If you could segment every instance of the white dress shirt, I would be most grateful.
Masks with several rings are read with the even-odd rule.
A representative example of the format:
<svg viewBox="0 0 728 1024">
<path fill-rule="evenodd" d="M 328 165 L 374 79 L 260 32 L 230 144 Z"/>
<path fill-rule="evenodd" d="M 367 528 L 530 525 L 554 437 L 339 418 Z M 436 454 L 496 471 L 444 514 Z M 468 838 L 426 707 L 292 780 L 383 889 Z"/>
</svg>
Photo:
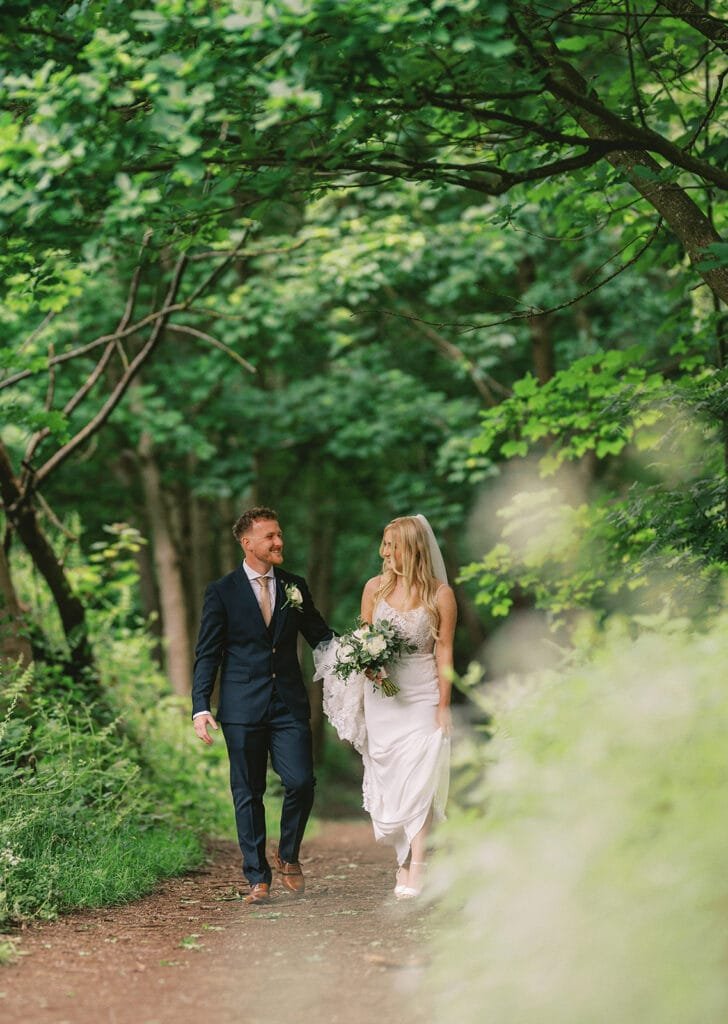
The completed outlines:
<svg viewBox="0 0 728 1024">
<path fill-rule="evenodd" d="M 260 606 L 260 590 L 261 584 L 255 582 L 259 579 L 263 578 L 267 580 L 270 602 L 271 614 L 275 610 L 276 590 L 274 570 L 272 565 L 264 575 L 259 573 L 250 567 L 246 561 L 243 561 L 243 568 L 248 578 L 253 586 L 253 591 Z"/>
</svg>

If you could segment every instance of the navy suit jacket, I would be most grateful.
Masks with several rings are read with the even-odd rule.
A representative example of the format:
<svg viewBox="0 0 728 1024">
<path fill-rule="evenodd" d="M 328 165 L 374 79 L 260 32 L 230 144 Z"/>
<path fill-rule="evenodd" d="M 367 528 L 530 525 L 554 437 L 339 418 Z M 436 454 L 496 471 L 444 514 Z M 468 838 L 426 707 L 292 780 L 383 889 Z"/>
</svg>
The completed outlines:
<svg viewBox="0 0 728 1024">
<path fill-rule="evenodd" d="M 300 632 L 312 648 L 334 635 L 315 607 L 305 579 L 274 566 L 276 585 L 276 602 L 270 625 L 266 627 L 252 586 L 241 564 L 236 570 L 209 584 L 206 588 L 194 664 L 192 693 L 194 714 L 210 709 L 210 700 L 217 672 L 220 667 L 220 699 L 216 717 L 222 722 L 252 725 L 264 720 L 274 687 L 295 718 L 304 721 L 310 718 L 310 707 L 297 656 L 297 639 Z M 291 584 L 297 586 L 304 600 L 300 609 L 287 605 L 285 587 Z"/>
</svg>

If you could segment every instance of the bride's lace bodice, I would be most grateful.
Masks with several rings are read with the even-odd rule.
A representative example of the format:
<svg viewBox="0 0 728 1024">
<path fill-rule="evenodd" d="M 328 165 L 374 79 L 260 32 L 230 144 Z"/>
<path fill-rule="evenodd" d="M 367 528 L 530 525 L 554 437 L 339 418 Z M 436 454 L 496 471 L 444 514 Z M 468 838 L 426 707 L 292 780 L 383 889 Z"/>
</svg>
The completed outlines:
<svg viewBox="0 0 728 1024">
<path fill-rule="evenodd" d="M 413 703 L 424 699 L 424 706 L 432 708 L 438 700 L 438 680 L 429 615 L 423 606 L 404 612 L 394 609 L 381 598 L 375 609 L 374 622 L 385 620 L 393 624 L 398 631 L 416 650 L 397 659 L 390 668 L 390 675 L 401 686 L 397 699 L 376 694 L 376 704 L 383 708 L 405 706 L 412 708 Z M 334 669 L 339 638 L 335 637 L 318 645 L 313 654 L 316 671 L 314 678 L 321 678 L 323 683 L 323 705 L 325 713 L 341 738 L 350 742 L 363 754 L 367 748 L 367 730 L 364 704 L 373 698 L 375 691 L 370 681 L 361 673 L 352 674 L 346 683 L 337 676 Z"/>
<path fill-rule="evenodd" d="M 373 614 L 374 622 L 385 620 L 391 622 L 404 638 L 416 647 L 415 654 L 432 654 L 434 650 L 434 639 L 432 635 L 429 615 L 425 607 L 421 606 L 408 611 L 400 611 L 392 607 L 384 599 L 380 599 Z"/>
</svg>

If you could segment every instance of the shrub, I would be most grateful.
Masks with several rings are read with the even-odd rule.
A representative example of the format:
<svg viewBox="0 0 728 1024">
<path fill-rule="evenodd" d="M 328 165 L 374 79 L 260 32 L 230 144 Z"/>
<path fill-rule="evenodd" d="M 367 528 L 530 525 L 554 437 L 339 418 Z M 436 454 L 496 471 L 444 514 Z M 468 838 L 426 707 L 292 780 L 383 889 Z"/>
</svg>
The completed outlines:
<svg viewBox="0 0 728 1024">
<path fill-rule="evenodd" d="M 204 853 L 195 831 L 160 806 L 159 796 L 144 778 L 133 744 L 119 737 L 115 724 L 100 729 L 90 714 L 69 716 L 62 706 L 43 696 L 29 696 L 34 673 L 6 667 L 5 701 L 8 705 L 0 727 L 0 924 L 32 917 L 51 917 L 65 908 L 126 900 L 149 890 L 157 879 L 199 863 Z"/>
</svg>

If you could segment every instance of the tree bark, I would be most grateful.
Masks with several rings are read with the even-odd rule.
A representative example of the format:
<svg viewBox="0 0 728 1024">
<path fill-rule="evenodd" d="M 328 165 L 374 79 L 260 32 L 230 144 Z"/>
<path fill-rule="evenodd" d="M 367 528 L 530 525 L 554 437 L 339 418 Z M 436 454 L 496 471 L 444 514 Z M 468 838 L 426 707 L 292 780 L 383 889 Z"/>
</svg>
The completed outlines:
<svg viewBox="0 0 728 1024">
<path fill-rule="evenodd" d="M 728 266 L 708 270 L 699 268 L 709 245 L 723 241 L 708 217 L 679 185 L 659 180 L 664 168 L 645 150 L 610 150 L 604 157 L 613 166 L 620 169 L 633 187 L 661 216 L 682 244 L 697 272 L 721 300 L 728 303 Z M 524 47 L 544 72 L 544 85 L 591 138 L 621 139 L 626 136 L 637 141 L 646 134 L 639 127 L 620 118 L 602 104 L 596 92 L 577 70 L 566 61 L 553 40 L 532 13 L 524 28 L 514 23 Z"/>
<path fill-rule="evenodd" d="M 163 667 L 165 662 L 163 647 L 162 616 L 151 548 L 147 545 L 141 545 L 135 556 L 139 577 L 139 588 L 140 600 L 147 631 L 155 638 L 153 654 L 159 666 Z"/>
<path fill-rule="evenodd" d="M 89 641 L 84 606 L 74 591 L 63 567 L 56 556 L 51 544 L 40 527 L 31 497 L 23 498 L 6 448 L 0 442 L 0 492 L 8 519 L 29 553 L 34 564 L 49 587 L 59 614 L 70 653 L 67 669 L 74 680 L 82 684 L 89 700 L 100 699 L 102 695 L 98 685 L 93 656 Z"/>
<path fill-rule="evenodd" d="M 164 664 L 162 645 L 161 612 L 151 552 L 148 543 L 140 545 L 139 550 L 134 553 L 139 579 L 139 593 L 142 613 L 148 630 L 157 640 L 153 653 L 156 661 L 162 668 Z M 132 449 L 125 449 L 120 454 L 119 458 L 112 463 L 112 470 L 130 496 L 135 493 L 137 481 L 136 476 L 138 469 L 136 454 Z M 148 539 L 150 531 L 144 517 L 144 509 L 138 509 L 138 502 L 133 502 L 137 511 L 129 516 L 131 524 L 136 527 L 144 538 Z"/>
<path fill-rule="evenodd" d="M 193 631 L 199 622 L 202 608 L 202 603 L 205 587 L 215 576 L 211 554 L 211 522 L 208 502 L 195 495 L 190 495 L 188 500 L 190 541 L 189 548 L 189 611 Z M 194 479 L 194 467 L 192 461 L 188 467 L 190 479 Z"/>
<path fill-rule="evenodd" d="M 163 497 L 160 472 L 154 455 L 152 440 L 146 430 L 140 437 L 137 451 L 139 462 L 139 468 L 151 535 L 152 551 L 158 586 L 162 624 L 162 631 L 167 675 L 173 692 L 186 697 L 191 691 L 191 652 L 184 585 L 177 551 L 173 542 Z"/>
<path fill-rule="evenodd" d="M 333 509 L 326 510 L 323 502 L 315 502 L 310 506 L 318 511 L 312 518 L 312 530 L 309 540 L 309 553 L 307 573 L 307 581 L 317 608 L 327 622 L 331 611 L 332 603 L 333 566 L 336 531 L 335 514 Z M 324 746 L 323 688 L 319 681 L 309 687 L 309 697 L 311 705 L 311 725 L 313 740 L 314 760 L 318 762 L 322 757 Z M 312 657 L 308 653 L 306 659 L 308 668 L 312 667 Z"/>
<path fill-rule="evenodd" d="M 32 661 L 32 651 L 30 641 L 23 631 L 23 614 L 12 579 L 9 562 L 5 550 L 4 545 L 0 544 L 0 657 L 15 661 L 19 660 L 24 667 Z"/>
<path fill-rule="evenodd" d="M 223 575 L 235 569 L 240 563 L 242 559 L 242 551 L 232 535 L 232 527 L 237 518 L 238 511 L 232 498 L 228 496 L 218 499 L 218 516 L 221 528 L 218 532 L 218 541 L 216 549 L 216 567 L 217 575 Z"/>
<path fill-rule="evenodd" d="M 691 0 L 659 0 L 659 5 L 667 9 L 674 17 L 682 19 L 692 27 L 718 46 L 723 52 L 728 53 L 728 24 L 712 15 Z"/>
<path fill-rule="evenodd" d="M 487 634 L 473 601 L 465 588 L 454 582 L 459 572 L 459 567 L 456 553 L 457 549 L 456 531 L 451 528 L 444 533 L 445 545 L 443 551 L 443 555 L 450 584 L 454 589 L 458 611 L 458 622 L 467 639 L 467 656 L 461 659 L 456 657 L 456 661 L 455 670 L 461 674 L 466 668 L 468 664 L 476 658 L 487 638 Z"/>
<path fill-rule="evenodd" d="M 553 377 L 555 370 L 555 360 L 549 316 L 542 316 L 529 317 L 528 321 L 531 337 L 532 359 L 534 374 L 540 385 L 544 384 Z M 527 254 L 521 261 L 518 268 L 518 276 L 520 289 L 522 296 L 536 280 L 536 270 L 533 258 Z"/>
</svg>

